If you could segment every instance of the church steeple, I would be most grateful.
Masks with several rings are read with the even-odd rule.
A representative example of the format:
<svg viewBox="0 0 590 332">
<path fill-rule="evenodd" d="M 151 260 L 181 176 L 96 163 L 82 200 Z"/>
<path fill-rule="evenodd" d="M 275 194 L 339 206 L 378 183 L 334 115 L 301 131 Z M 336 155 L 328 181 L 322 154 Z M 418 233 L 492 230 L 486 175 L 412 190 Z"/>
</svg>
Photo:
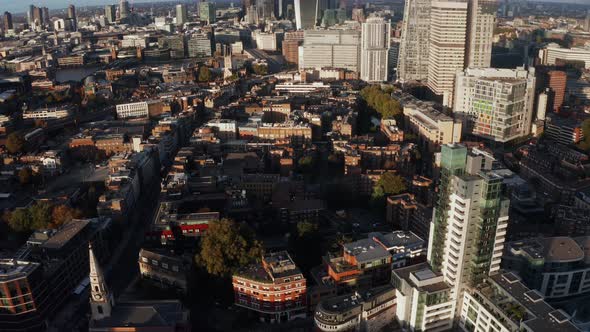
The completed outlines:
<svg viewBox="0 0 590 332">
<path fill-rule="evenodd" d="M 90 271 L 89 275 L 91 291 L 91 297 L 90 301 L 92 318 L 94 320 L 99 320 L 108 317 L 110 317 L 112 309 L 114 305 L 114 300 L 112 295 L 108 290 L 102 270 L 97 261 L 92 248 L 92 244 L 89 244 L 89 255 Z"/>
</svg>

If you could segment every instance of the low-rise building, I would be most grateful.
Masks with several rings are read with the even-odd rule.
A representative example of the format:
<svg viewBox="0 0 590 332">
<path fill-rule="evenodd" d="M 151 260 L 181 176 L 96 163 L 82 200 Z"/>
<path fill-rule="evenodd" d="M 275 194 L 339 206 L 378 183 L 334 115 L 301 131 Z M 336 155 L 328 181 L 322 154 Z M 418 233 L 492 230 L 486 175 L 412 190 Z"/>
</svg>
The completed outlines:
<svg viewBox="0 0 590 332">
<path fill-rule="evenodd" d="M 156 110 L 162 107 L 161 101 L 154 100 L 152 101 L 146 101 L 123 104 L 116 105 L 116 111 L 118 119 L 139 118 L 147 118 L 153 113 L 160 113 Z"/>
<path fill-rule="evenodd" d="M 171 289 L 175 289 L 180 292 L 185 293 L 188 291 L 187 278 L 190 266 L 190 257 L 187 261 L 186 257 L 180 256 L 171 251 L 160 249 L 146 249 L 142 248 L 139 253 L 138 263 L 141 277 L 146 280 L 152 281 L 154 285 L 162 288 Z"/>
<path fill-rule="evenodd" d="M 66 118 L 72 116 L 74 111 L 74 105 L 65 105 L 67 106 L 46 107 L 40 108 L 33 110 L 28 110 L 24 111 L 22 116 L 24 120 L 29 119 L 36 120 L 34 119 L 47 120 L 53 120 Z"/>
<path fill-rule="evenodd" d="M 273 322 L 283 322 L 306 316 L 306 296 L 307 287 L 305 278 L 286 251 L 264 254 L 261 263 L 251 265 L 234 274 L 232 280 L 236 305 L 257 312 L 260 316 L 261 321 Z"/>
<path fill-rule="evenodd" d="M 364 291 L 331 298 L 321 301 L 316 308 L 314 316 L 314 322 L 317 329 L 321 331 L 379 331 L 392 322 L 395 315 L 396 301 L 394 288 L 390 286 L 384 286 Z"/>
</svg>

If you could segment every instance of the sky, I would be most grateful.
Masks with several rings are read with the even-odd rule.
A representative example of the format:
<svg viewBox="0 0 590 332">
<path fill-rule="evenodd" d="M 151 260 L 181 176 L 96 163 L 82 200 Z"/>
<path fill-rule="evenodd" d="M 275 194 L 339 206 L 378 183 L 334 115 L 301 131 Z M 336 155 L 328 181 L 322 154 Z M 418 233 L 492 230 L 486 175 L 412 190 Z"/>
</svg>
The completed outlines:
<svg viewBox="0 0 590 332">
<path fill-rule="evenodd" d="M 0 11 L 7 11 L 15 13 L 22 13 L 26 12 L 27 8 L 31 4 L 41 7 L 47 7 L 50 9 L 57 9 L 66 8 L 69 4 L 73 4 L 78 7 L 91 6 L 110 4 L 117 4 L 120 0 L 0 0 Z M 542 2 L 568 3 L 583 4 L 588 4 L 589 0 L 536 0 Z M 173 1 L 175 0 L 127 0 L 131 3 L 135 2 L 142 3 L 152 2 Z M 189 1 L 176 0 L 177 3 Z M 239 2 L 239 0 L 235 0 L 234 2 Z"/>
</svg>

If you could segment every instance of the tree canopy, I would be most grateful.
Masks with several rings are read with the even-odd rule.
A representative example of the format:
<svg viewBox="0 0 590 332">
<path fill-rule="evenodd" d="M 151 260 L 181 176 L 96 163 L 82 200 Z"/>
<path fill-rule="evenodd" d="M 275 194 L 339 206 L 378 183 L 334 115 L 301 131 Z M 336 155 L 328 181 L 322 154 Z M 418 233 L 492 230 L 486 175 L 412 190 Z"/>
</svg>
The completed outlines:
<svg viewBox="0 0 590 332">
<path fill-rule="evenodd" d="M 201 82 L 208 82 L 210 81 L 212 76 L 209 68 L 205 66 L 201 66 L 199 69 L 198 76 L 198 80 Z"/>
<path fill-rule="evenodd" d="M 578 145 L 579 148 L 586 151 L 590 151 L 590 119 L 587 119 L 582 122 L 582 126 L 581 126 L 584 137 L 584 138 Z"/>
<path fill-rule="evenodd" d="M 391 93 L 390 89 L 382 90 L 379 86 L 375 85 L 371 85 L 361 90 L 361 96 L 366 102 L 369 107 L 373 108 L 376 112 L 380 114 L 383 119 L 398 117 L 401 115 L 403 110 L 399 102 L 391 97 Z"/>
<path fill-rule="evenodd" d="M 252 67 L 252 71 L 257 75 L 264 75 L 268 74 L 268 66 L 264 65 L 253 65 Z"/>
<path fill-rule="evenodd" d="M 380 178 L 375 185 L 382 189 L 384 194 L 391 195 L 396 195 L 407 190 L 404 179 L 402 177 L 391 172 L 385 172 Z"/>
<path fill-rule="evenodd" d="M 81 217 L 81 213 L 79 210 L 63 205 L 54 206 L 45 202 L 37 202 L 26 208 L 17 209 L 10 213 L 9 213 L 7 218 L 10 228 L 17 232 L 31 232 L 35 230 L 53 228 L 57 228 L 75 218 Z"/>
<path fill-rule="evenodd" d="M 229 219 L 224 219 L 209 223 L 209 227 L 202 240 L 200 252 L 195 257 L 196 263 L 206 269 L 209 274 L 221 277 L 228 277 L 243 267 L 260 260 L 263 253 L 263 249 L 261 243 L 255 239 L 252 231 L 245 225 L 237 223 Z"/>
<path fill-rule="evenodd" d="M 12 133 L 8 135 L 6 143 L 6 147 L 10 153 L 14 154 L 23 151 L 25 144 L 26 143 L 24 137 L 19 133 Z"/>
</svg>

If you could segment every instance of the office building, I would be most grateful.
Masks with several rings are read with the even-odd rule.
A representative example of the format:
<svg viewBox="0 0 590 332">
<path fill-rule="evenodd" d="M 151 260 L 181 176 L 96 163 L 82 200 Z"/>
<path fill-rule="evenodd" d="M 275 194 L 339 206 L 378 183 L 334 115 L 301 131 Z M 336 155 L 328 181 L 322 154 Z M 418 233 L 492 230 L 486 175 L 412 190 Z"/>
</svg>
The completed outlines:
<svg viewBox="0 0 590 332">
<path fill-rule="evenodd" d="M 130 14 L 130 9 L 129 4 L 127 0 L 122 0 L 120 1 L 119 10 L 119 19 L 122 19 L 120 20 L 127 18 Z"/>
<path fill-rule="evenodd" d="M 529 135 L 531 130 L 534 106 L 535 80 L 535 74 L 534 67 L 527 71 L 523 68 L 509 69 L 481 68 L 483 69 L 469 68 L 456 74 L 454 112 L 464 120 L 464 130 L 469 134 L 497 142 L 506 142 Z"/>
<path fill-rule="evenodd" d="M 551 109 L 555 112 L 559 112 L 560 109 L 565 99 L 565 95 L 567 83 L 567 76 L 566 72 L 557 70 L 550 70 L 546 75 L 546 83 L 551 92 L 551 101 L 550 105 Z"/>
<path fill-rule="evenodd" d="M 402 33 L 399 48 L 399 59 L 397 69 L 397 79 L 402 82 L 415 81 L 426 81 L 428 77 L 429 42 L 430 22 L 430 16 L 431 0 L 405 0 L 404 16 L 402 24 Z"/>
<path fill-rule="evenodd" d="M 207 57 L 212 56 L 212 42 L 208 34 L 203 33 L 201 34 L 197 34 L 193 35 L 188 38 L 187 43 L 188 57 L 194 58 Z"/>
<path fill-rule="evenodd" d="M 105 11 L 105 15 L 106 21 L 110 24 L 112 24 L 116 22 L 116 6 L 114 5 L 106 5 L 104 11 Z"/>
<path fill-rule="evenodd" d="M 301 41 L 293 39 L 289 40 L 284 40 L 282 43 L 282 53 L 288 63 L 294 64 L 298 64 L 299 60 L 299 46 L 301 45 Z"/>
<path fill-rule="evenodd" d="M 345 69 L 356 72 L 360 71 L 360 32 L 355 30 L 305 30 L 304 44 L 299 49 L 299 69 L 306 69 L 337 68 Z"/>
<path fill-rule="evenodd" d="M 361 79 L 370 82 L 378 82 L 387 81 L 388 77 L 388 53 L 390 45 L 390 22 L 380 18 L 369 18 L 366 22 L 362 24 L 361 41 L 361 62 L 360 75 Z"/>
<path fill-rule="evenodd" d="M 156 100 L 157 101 L 147 101 L 131 103 L 123 104 L 116 105 L 116 111 L 118 119 L 139 118 L 148 118 L 151 111 L 152 110 L 160 106 L 160 102 Z"/>
<path fill-rule="evenodd" d="M 316 9 L 318 0 L 294 0 L 295 18 L 297 30 L 304 30 L 311 29 L 315 27 L 317 22 Z"/>
<path fill-rule="evenodd" d="M 5 11 L 3 15 L 3 24 L 2 26 L 5 34 L 8 30 L 12 30 L 14 28 L 13 25 L 12 15 L 10 12 L 6 11 Z"/>
<path fill-rule="evenodd" d="M 190 272 L 190 257 L 180 255 L 168 250 L 155 248 L 156 249 L 148 249 L 142 248 L 139 253 L 138 263 L 140 274 L 142 279 L 150 282 L 157 287 L 176 291 L 182 293 L 186 293 L 188 289 L 187 277 Z"/>
<path fill-rule="evenodd" d="M 455 75 L 458 70 L 464 69 L 464 64 L 466 44 L 467 8 L 467 3 L 459 0 L 453 0 L 449 1 L 435 1 L 431 2 L 430 17 L 429 50 L 428 61 L 428 79 L 427 86 L 434 95 L 441 96 L 443 105 L 448 106 L 453 106 L 453 92 Z"/>
<path fill-rule="evenodd" d="M 584 30 L 588 32 L 590 32 L 590 11 L 588 11 L 586 17 L 584 21 Z"/>
<path fill-rule="evenodd" d="M 173 59 L 179 59 L 184 58 L 186 53 L 185 50 L 185 40 L 184 35 L 180 35 L 176 34 L 178 35 L 165 36 L 158 38 L 158 46 L 162 49 L 170 49 L 170 57 Z"/>
<path fill-rule="evenodd" d="M 187 8 L 185 4 L 179 4 L 175 6 L 176 10 L 176 24 L 178 25 L 182 25 L 188 22 Z"/>
<path fill-rule="evenodd" d="M 256 3 L 256 7 L 258 19 L 262 21 L 275 19 L 275 1 L 273 0 L 257 0 Z"/>
<path fill-rule="evenodd" d="M 278 323 L 306 317 L 307 290 L 306 279 L 285 250 L 280 252 L 265 254 L 261 263 L 251 265 L 237 272 L 232 278 L 236 305 L 256 312 L 260 315 L 260 319 L 267 322 Z"/>
<path fill-rule="evenodd" d="M 215 5 L 213 2 L 205 1 L 204 1 L 199 3 L 199 16 L 201 21 L 205 21 L 209 24 L 215 23 L 216 19 L 216 12 Z"/>
<path fill-rule="evenodd" d="M 497 0 L 470 0 L 468 6 L 467 44 L 466 60 L 465 67 L 470 68 L 488 68 L 491 64 L 492 44 L 493 34 L 496 22 Z"/>
<path fill-rule="evenodd" d="M 71 5 L 68 6 L 68 13 L 67 17 L 72 21 L 73 28 L 75 32 L 77 29 L 77 21 L 76 10 L 75 6 L 71 4 Z"/>
<path fill-rule="evenodd" d="M 590 70 L 590 47 L 586 47 L 582 48 L 581 47 L 573 48 L 563 48 L 557 44 L 551 43 L 543 49 L 539 50 L 538 56 L 542 65 L 559 65 L 564 63 L 568 61 L 580 61 L 585 63 L 585 68 Z"/>
</svg>

